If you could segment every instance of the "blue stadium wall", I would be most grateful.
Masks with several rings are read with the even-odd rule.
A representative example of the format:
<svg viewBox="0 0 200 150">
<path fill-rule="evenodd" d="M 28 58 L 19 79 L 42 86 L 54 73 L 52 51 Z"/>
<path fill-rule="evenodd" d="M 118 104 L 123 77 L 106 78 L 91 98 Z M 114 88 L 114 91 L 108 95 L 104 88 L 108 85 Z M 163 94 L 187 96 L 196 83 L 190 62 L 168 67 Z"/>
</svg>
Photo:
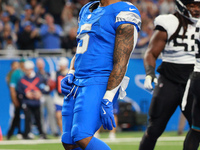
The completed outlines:
<svg viewBox="0 0 200 150">
<path fill-rule="evenodd" d="M 128 69 L 126 75 L 130 77 L 130 80 L 129 85 L 126 91 L 127 91 L 127 97 L 131 98 L 133 100 L 139 105 L 142 112 L 147 114 L 148 112 L 149 107 L 152 95 L 152 93 L 146 90 L 145 90 L 143 85 L 145 76 L 145 72 L 142 59 L 131 59 L 129 63 Z M 8 86 L 5 79 L 7 75 L 11 68 L 10 66 L 12 61 L 16 59 L 0 59 L 0 126 L 2 130 L 3 135 L 6 135 L 7 132 L 10 124 L 10 119 L 11 119 L 9 111 L 11 101 Z M 170 120 L 166 128 L 166 131 L 176 131 L 178 127 L 178 123 L 180 114 L 180 109 L 178 108 Z M 46 64 L 45 67 L 46 71 L 47 71 L 51 72 L 56 70 L 57 68 L 56 63 L 57 65 L 58 58 L 54 57 L 45 57 L 44 59 Z M 157 61 L 157 66 L 162 62 L 159 58 Z M 187 130 L 188 129 L 188 125 L 186 125 L 185 130 Z M 30 59 L 35 62 L 35 58 Z"/>
</svg>

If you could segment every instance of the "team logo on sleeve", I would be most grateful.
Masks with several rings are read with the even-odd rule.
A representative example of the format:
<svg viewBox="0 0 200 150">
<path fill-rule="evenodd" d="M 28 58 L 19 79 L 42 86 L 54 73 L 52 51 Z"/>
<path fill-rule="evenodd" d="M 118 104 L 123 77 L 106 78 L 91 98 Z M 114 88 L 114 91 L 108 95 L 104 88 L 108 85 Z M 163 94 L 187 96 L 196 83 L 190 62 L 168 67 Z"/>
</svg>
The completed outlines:
<svg viewBox="0 0 200 150">
<path fill-rule="evenodd" d="M 137 9 L 131 8 L 128 9 L 131 11 L 133 11 Z"/>
</svg>

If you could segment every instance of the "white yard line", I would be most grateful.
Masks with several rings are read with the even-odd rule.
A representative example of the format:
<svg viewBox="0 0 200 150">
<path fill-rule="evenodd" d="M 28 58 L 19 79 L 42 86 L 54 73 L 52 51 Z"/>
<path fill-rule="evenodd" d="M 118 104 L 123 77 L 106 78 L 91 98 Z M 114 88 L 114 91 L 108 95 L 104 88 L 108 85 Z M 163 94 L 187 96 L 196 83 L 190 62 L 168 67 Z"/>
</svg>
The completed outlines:
<svg viewBox="0 0 200 150">
<path fill-rule="evenodd" d="M 18 145 L 19 144 L 26 145 L 29 144 L 27 145 L 32 144 L 41 144 L 56 143 L 61 143 L 61 140 L 59 139 L 51 139 L 47 140 L 16 140 L 4 141 L 0 141 L 0 145 Z"/>
<path fill-rule="evenodd" d="M 4 141 L 0 141 L 0 145 L 10 145 L 25 144 L 23 145 L 30 144 L 40 144 L 57 143 L 61 143 L 61 140 L 59 139 L 49 139 L 45 140 L 18 140 Z M 137 137 L 139 138 L 116 138 L 115 140 L 111 140 L 108 138 L 102 138 L 100 139 L 107 143 L 111 143 L 116 144 L 120 143 L 133 142 L 140 142 L 141 140 L 141 138 Z M 171 142 L 178 141 L 182 141 L 186 138 L 183 136 L 178 136 L 176 137 L 161 137 L 157 140 L 160 142 L 166 142 L 166 141 Z M 163 143 L 159 143 L 161 144 Z"/>
</svg>

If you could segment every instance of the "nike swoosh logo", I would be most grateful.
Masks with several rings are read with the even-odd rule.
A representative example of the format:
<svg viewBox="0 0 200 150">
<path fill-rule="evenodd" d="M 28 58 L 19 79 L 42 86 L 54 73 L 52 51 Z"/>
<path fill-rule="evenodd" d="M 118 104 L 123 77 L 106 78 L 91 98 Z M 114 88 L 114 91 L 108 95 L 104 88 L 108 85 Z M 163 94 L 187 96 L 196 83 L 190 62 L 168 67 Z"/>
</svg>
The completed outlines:
<svg viewBox="0 0 200 150">
<path fill-rule="evenodd" d="M 108 102 L 105 104 L 108 105 L 110 103 Z"/>
<path fill-rule="evenodd" d="M 105 116 L 106 112 L 102 106 L 103 113 Z"/>
<path fill-rule="evenodd" d="M 131 8 L 128 9 L 131 11 L 135 10 L 137 9 Z"/>
</svg>

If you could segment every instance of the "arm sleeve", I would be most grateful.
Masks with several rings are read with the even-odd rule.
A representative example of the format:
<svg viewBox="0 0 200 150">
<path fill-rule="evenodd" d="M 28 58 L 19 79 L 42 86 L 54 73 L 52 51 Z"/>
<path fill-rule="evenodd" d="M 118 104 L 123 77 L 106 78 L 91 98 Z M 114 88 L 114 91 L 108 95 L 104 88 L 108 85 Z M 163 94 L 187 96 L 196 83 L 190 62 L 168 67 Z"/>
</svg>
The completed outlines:
<svg viewBox="0 0 200 150">
<path fill-rule="evenodd" d="M 119 12 L 116 15 L 115 28 L 116 30 L 118 26 L 122 24 L 128 24 L 126 23 L 133 24 L 136 28 L 138 32 L 139 32 L 141 28 L 141 17 L 139 12 L 137 8 L 133 5 L 128 5 L 130 6 L 123 9 Z"/>
<path fill-rule="evenodd" d="M 159 16 L 155 18 L 154 22 L 154 26 L 156 27 L 155 29 L 165 30 L 167 32 L 168 38 L 169 40 L 169 36 L 170 38 L 172 34 L 175 33 L 176 30 L 178 26 L 179 22 L 178 20 L 174 15 L 170 14 L 171 15 L 159 15 Z"/>
<path fill-rule="evenodd" d="M 155 31 L 156 30 L 167 32 L 165 29 L 166 28 L 161 27 L 163 26 L 158 25 L 155 27 Z"/>
<path fill-rule="evenodd" d="M 17 83 L 16 78 L 16 74 L 15 76 L 16 72 L 13 72 L 10 79 L 10 86 L 15 88 L 17 84 L 16 81 Z"/>
</svg>

